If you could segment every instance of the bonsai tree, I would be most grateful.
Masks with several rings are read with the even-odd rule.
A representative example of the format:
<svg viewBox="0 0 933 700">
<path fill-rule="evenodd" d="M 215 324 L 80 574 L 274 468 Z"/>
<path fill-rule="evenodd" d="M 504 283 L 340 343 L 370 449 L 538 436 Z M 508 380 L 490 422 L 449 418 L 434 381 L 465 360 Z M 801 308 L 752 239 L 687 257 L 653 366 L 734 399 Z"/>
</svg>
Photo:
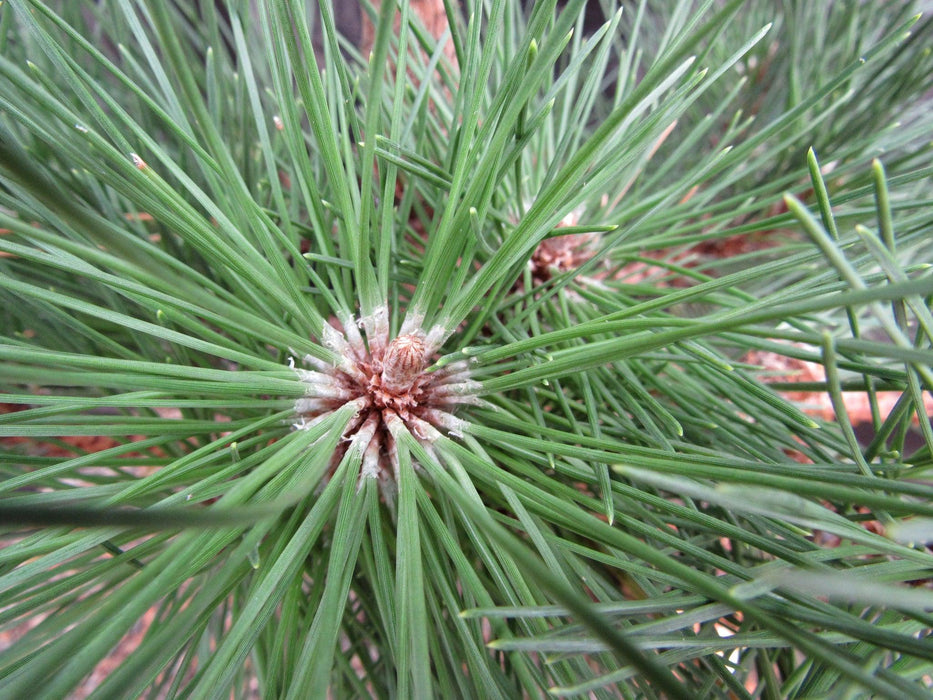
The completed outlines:
<svg viewBox="0 0 933 700">
<path fill-rule="evenodd" d="M 8 0 L 0 6 L 0 421 L 0 522 L 0 694 L 6 697 L 593 697 L 920 697 L 929 692 L 933 521 L 929 392 L 933 386 L 930 161 L 931 24 L 908 3 L 603 2 L 601 24 L 582 0 L 444 2 L 447 25 L 428 29 L 407 1 L 362 6 L 373 40 L 361 50 L 338 32 L 330 2 L 312 12 L 299 0 L 209 2 Z"/>
</svg>

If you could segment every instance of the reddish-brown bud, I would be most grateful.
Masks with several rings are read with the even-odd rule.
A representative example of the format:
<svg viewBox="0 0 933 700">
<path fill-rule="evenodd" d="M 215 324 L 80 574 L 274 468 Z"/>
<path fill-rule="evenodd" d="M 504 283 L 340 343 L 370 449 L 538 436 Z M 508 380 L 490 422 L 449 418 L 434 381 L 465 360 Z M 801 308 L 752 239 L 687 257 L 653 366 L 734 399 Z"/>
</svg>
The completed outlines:
<svg viewBox="0 0 933 700">
<path fill-rule="evenodd" d="M 307 355 L 306 362 L 314 369 L 300 369 L 289 363 L 305 386 L 305 395 L 295 402 L 296 429 L 312 429 L 330 414 L 352 407 L 353 411 L 330 465 L 335 470 L 349 449 L 362 462 L 361 478 L 374 478 L 387 485 L 397 478 L 400 469 L 397 437 L 407 433 L 427 447 L 442 435 L 461 436 L 468 424 L 452 414 L 459 404 L 477 403 L 466 362 L 455 362 L 429 372 L 425 369 L 446 335 L 439 327 L 426 332 L 418 326 L 418 321 L 408 317 L 400 335 L 389 342 L 389 312 L 383 307 L 374 310 L 358 324 L 351 317 L 323 325 L 318 341 L 334 356 L 329 363 Z"/>
<path fill-rule="evenodd" d="M 418 335 L 402 335 L 397 337 L 388 345 L 383 361 L 382 379 L 384 388 L 395 391 L 402 391 L 410 387 L 414 381 L 424 370 L 426 349 L 424 339 Z"/>
</svg>

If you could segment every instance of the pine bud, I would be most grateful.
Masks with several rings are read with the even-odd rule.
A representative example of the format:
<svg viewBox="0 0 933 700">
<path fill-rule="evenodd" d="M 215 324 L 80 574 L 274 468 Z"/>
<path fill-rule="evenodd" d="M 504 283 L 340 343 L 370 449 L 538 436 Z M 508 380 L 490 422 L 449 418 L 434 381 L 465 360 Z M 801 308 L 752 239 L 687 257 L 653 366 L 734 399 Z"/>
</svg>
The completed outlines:
<svg viewBox="0 0 933 700">
<path fill-rule="evenodd" d="M 395 338 L 389 345 L 384 356 L 382 377 L 384 388 L 395 391 L 403 391 L 410 387 L 413 382 L 424 370 L 426 345 L 421 335 L 402 335 Z"/>
</svg>

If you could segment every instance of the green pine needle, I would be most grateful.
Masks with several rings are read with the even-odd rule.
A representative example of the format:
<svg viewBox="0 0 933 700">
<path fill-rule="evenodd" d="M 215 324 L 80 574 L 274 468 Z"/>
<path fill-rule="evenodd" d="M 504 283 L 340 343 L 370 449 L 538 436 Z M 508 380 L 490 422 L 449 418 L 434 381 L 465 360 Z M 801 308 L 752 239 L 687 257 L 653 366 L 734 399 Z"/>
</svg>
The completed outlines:
<svg viewBox="0 0 933 700">
<path fill-rule="evenodd" d="M 409 1 L 360 4 L 374 43 L 358 47 L 344 35 L 337 3 L 276 0 L 217 2 L 6 0 L 0 4 L 0 629 L 0 697 L 407 697 L 929 697 L 933 518 L 933 402 L 933 208 L 930 159 L 933 22 L 905 3 L 673 0 L 633 3 L 444 1 L 445 29 L 426 28 Z"/>
</svg>

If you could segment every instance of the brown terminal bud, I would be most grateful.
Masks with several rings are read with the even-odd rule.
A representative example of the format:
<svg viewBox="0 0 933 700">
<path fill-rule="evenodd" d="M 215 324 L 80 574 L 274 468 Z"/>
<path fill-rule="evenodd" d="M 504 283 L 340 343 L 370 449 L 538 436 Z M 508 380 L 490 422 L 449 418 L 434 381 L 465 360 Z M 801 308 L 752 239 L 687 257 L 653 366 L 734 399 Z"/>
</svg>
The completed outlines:
<svg viewBox="0 0 933 700">
<path fill-rule="evenodd" d="M 382 378 L 384 387 L 393 391 L 403 391 L 408 389 L 424 369 L 426 349 L 424 339 L 419 335 L 401 335 L 392 340 L 386 350 L 383 360 L 383 367 Z"/>
</svg>

